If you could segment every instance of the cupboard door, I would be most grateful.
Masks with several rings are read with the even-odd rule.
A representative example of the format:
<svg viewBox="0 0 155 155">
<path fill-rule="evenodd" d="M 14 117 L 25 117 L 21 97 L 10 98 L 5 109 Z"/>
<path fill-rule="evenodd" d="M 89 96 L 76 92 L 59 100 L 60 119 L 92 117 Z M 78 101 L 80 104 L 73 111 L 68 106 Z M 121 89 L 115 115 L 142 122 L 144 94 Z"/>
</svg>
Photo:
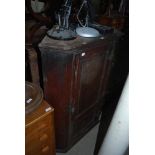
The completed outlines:
<svg viewBox="0 0 155 155">
<path fill-rule="evenodd" d="M 105 49 L 102 47 L 95 47 L 97 48 L 92 48 L 88 50 L 86 50 L 76 56 L 75 61 L 76 62 L 75 66 L 75 80 L 74 85 L 75 83 L 74 90 L 74 102 L 73 100 L 74 106 L 74 111 L 72 119 L 73 123 L 73 128 L 72 126 L 73 132 L 73 136 L 76 136 L 85 131 L 94 123 L 95 116 L 99 98 L 101 83 L 104 77 L 104 72 L 105 68 L 104 65 L 105 53 Z"/>
</svg>

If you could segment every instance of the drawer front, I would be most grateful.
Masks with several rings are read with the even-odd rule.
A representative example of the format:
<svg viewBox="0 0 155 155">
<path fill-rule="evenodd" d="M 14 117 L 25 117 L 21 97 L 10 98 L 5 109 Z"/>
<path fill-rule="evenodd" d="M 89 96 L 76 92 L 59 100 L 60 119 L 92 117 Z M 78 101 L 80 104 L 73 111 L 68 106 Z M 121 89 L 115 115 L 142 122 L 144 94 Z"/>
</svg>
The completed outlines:
<svg viewBox="0 0 155 155">
<path fill-rule="evenodd" d="M 38 120 L 33 123 L 26 128 L 26 136 L 29 135 L 34 134 L 36 132 L 42 132 L 48 128 L 50 127 L 51 123 L 52 119 L 51 121 L 51 117 L 52 116 L 48 115 L 44 117 L 39 119 L 38 117 Z"/>
<path fill-rule="evenodd" d="M 52 146 L 53 146 L 51 142 L 52 140 L 50 136 L 49 137 L 50 133 L 50 130 L 46 132 L 39 136 L 35 139 L 26 144 L 26 155 L 34 155 L 34 153 L 38 155 L 43 155 L 45 154 L 50 155 L 54 155 L 54 152 Z"/>
<path fill-rule="evenodd" d="M 28 147 L 29 145 L 32 146 L 33 144 L 33 147 L 39 147 L 43 144 L 47 143 L 51 137 L 52 128 L 49 128 L 47 129 L 42 132 L 36 132 L 32 134 L 26 136 L 26 141 L 25 143 Z"/>
</svg>

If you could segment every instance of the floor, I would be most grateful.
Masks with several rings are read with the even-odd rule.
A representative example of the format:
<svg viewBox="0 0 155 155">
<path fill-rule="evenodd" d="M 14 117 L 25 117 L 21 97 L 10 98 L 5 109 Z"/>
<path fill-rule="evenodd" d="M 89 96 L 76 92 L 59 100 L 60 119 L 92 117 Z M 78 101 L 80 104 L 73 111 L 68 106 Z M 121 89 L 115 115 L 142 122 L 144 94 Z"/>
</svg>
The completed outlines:
<svg viewBox="0 0 155 155">
<path fill-rule="evenodd" d="M 93 128 L 78 142 L 66 153 L 56 153 L 56 155 L 93 155 L 96 141 L 98 131 L 99 125 L 98 123 L 94 128 Z"/>
</svg>

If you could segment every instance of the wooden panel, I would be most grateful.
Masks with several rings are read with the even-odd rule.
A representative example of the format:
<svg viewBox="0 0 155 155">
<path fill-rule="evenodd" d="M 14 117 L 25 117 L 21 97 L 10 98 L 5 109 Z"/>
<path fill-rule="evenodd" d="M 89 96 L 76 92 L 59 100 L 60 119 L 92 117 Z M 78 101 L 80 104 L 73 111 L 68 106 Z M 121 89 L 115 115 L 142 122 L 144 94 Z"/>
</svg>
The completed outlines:
<svg viewBox="0 0 155 155">
<path fill-rule="evenodd" d="M 78 106 L 79 104 L 79 109 L 78 107 L 79 113 L 83 112 L 91 106 L 91 105 L 96 103 L 98 97 L 98 93 L 100 85 L 102 70 L 103 65 L 103 61 L 104 57 L 99 55 L 100 56 L 97 56 L 92 59 L 93 58 L 88 58 L 88 59 L 82 62 L 81 63 L 81 67 L 80 65 L 81 71 L 80 88 L 79 101 Z"/>
<path fill-rule="evenodd" d="M 68 142 L 69 122 L 69 107 L 71 96 L 72 91 L 71 89 L 72 85 L 71 80 L 72 82 L 72 61 L 73 55 L 67 54 L 59 53 L 55 51 L 47 50 L 43 50 L 43 54 L 46 56 L 41 59 L 43 59 L 43 63 L 44 77 L 44 90 L 45 98 L 48 102 L 49 104 L 55 108 L 55 113 L 56 141 L 57 149 L 60 149 L 65 148 Z"/>
<path fill-rule="evenodd" d="M 79 57 L 79 61 L 78 65 L 79 65 L 77 73 L 78 75 L 76 87 L 77 87 L 76 92 L 77 90 L 77 97 L 75 102 L 76 110 L 79 110 L 75 112 L 78 115 L 82 113 L 94 105 L 99 101 L 100 97 L 99 95 L 100 91 L 101 84 L 103 81 L 105 74 L 105 67 L 106 51 L 108 50 L 108 46 L 102 46 L 104 45 L 101 46 L 88 49 L 90 50 L 83 51 Z M 86 55 L 82 56 L 83 52 Z"/>
<path fill-rule="evenodd" d="M 71 139 L 74 137 L 80 137 L 83 133 L 89 129 L 91 125 L 98 121 L 98 119 L 96 119 L 96 116 L 99 116 L 100 112 L 99 111 L 99 100 L 100 98 L 99 93 L 101 85 L 101 83 L 104 77 L 105 66 L 105 61 L 106 51 L 108 48 L 108 46 L 102 46 L 104 45 L 97 47 L 90 48 L 92 49 L 83 50 L 80 54 L 76 55 L 76 60 L 75 66 L 76 64 L 75 70 L 76 76 L 75 74 L 74 89 L 74 109 L 72 114 L 71 135 Z M 95 114 L 97 113 L 98 115 Z"/>
</svg>

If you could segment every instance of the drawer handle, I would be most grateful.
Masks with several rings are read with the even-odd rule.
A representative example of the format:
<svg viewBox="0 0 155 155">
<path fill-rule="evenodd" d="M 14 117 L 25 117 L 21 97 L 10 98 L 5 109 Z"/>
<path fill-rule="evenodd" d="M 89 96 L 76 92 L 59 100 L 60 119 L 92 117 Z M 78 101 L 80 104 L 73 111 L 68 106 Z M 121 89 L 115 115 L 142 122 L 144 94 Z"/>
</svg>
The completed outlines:
<svg viewBox="0 0 155 155">
<path fill-rule="evenodd" d="M 40 138 L 40 141 L 43 141 L 47 139 L 48 137 L 48 135 L 47 134 L 43 134 Z"/>
<path fill-rule="evenodd" d="M 42 150 L 43 153 L 47 153 L 45 152 L 49 151 L 49 146 L 45 146 Z"/>
<path fill-rule="evenodd" d="M 38 128 L 39 130 L 43 129 L 48 125 L 44 124 L 41 124 Z"/>
</svg>

